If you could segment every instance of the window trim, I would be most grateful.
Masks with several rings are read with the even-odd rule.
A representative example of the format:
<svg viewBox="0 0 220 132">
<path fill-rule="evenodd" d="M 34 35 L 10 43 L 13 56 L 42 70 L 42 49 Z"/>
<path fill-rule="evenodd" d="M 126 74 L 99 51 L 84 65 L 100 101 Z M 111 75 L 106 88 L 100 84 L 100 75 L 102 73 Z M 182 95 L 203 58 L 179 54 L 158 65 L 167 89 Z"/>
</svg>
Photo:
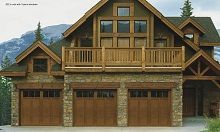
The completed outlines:
<svg viewBox="0 0 220 132">
<path fill-rule="evenodd" d="M 122 7 L 129 7 L 130 9 L 130 11 L 129 16 L 119 16 L 120 17 L 129 17 L 134 16 L 134 3 L 114 3 L 113 6 L 113 16 L 118 16 L 118 10 L 118 6 L 119 8 Z"/>
<path fill-rule="evenodd" d="M 33 58 L 32 56 L 31 63 L 31 72 L 34 74 L 49 74 L 50 72 L 50 68 L 51 70 L 50 65 L 50 57 L 46 56 L 34 56 Z M 47 72 L 34 72 L 34 59 L 47 59 Z"/>
<path fill-rule="evenodd" d="M 99 21 L 100 27 L 99 31 L 100 30 L 99 32 L 102 33 L 113 33 L 113 31 L 114 27 L 113 29 L 114 21 L 112 20 L 101 20 Z M 112 32 L 102 32 L 101 30 L 102 26 L 101 22 L 103 21 L 111 21 L 112 23 Z"/>
</svg>

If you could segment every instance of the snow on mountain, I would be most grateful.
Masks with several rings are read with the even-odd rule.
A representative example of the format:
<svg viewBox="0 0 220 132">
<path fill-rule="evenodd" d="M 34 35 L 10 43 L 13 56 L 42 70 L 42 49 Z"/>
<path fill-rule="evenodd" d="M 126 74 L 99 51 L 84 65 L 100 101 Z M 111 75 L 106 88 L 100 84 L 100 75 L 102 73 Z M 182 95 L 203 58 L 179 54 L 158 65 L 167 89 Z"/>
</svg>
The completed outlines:
<svg viewBox="0 0 220 132">
<path fill-rule="evenodd" d="M 220 61 L 220 46 L 216 46 L 215 49 L 214 55 L 215 61 L 216 59 L 219 63 Z M 217 30 L 219 34 L 220 36 L 220 29 Z"/>
<path fill-rule="evenodd" d="M 7 55 L 13 62 L 15 58 L 15 57 L 23 51 L 29 46 L 32 44 L 35 39 L 34 32 L 35 31 L 29 31 L 25 33 L 19 38 L 14 38 L 8 41 L 0 43 L 0 62 L 1 64 L 1 60 Z M 42 29 L 42 33 L 44 37 L 44 43 L 49 44 L 51 40 L 56 41 L 62 38 L 62 33 L 67 29 L 71 26 L 70 25 L 64 24 L 59 24 L 61 25 L 56 25 L 50 26 L 43 28 Z"/>
</svg>

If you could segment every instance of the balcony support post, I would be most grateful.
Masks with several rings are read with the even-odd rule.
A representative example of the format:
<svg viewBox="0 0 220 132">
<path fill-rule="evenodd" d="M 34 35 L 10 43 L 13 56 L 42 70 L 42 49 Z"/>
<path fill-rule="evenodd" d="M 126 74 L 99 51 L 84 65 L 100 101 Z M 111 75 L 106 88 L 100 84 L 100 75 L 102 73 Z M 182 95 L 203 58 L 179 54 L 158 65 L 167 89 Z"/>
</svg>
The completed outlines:
<svg viewBox="0 0 220 132">
<path fill-rule="evenodd" d="M 62 45 L 62 71 L 66 70 L 65 69 L 65 49 Z"/>
<path fill-rule="evenodd" d="M 102 50 L 102 70 L 105 71 L 105 47 L 103 45 Z"/>
<path fill-rule="evenodd" d="M 145 71 L 145 66 L 146 68 L 145 61 L 145 48 L 146 47 L 142 46 L 142 71 Z"/>
</svg>

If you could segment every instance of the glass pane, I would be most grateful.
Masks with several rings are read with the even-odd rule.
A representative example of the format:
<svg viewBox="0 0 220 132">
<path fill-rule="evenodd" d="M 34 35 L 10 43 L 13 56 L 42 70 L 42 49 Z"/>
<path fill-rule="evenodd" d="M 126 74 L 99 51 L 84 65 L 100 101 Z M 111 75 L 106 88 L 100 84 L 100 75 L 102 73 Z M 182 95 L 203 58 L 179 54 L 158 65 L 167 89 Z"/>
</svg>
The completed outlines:
<svg viewBox="0 0 220 132">
<path fill-rule="evenodd" d="M 23 91 L 23 97 L 28 97 L 28 91 Z"/>
<path fill-rule="evenodd" d="M 157 91 L 151 91 L 151 97 L 157 97 Z"/>
<path fill-rule="evenodd" d="M 185 34 L 185 35 L 187 38 L 191 39 L 195 36 L 192 34 Z"/>
<path fill-rule="evenodd" d="M 118 10 L 118 16 L 130 16 L 130 8 L 128 7 L 119 7 Z"/>
<path fill-rule="evenodd" d="M 134 90 L 130 91 L 130 97 L 148 97 L 148 91 L 146 90 Z"/>
<path fill-rule="evenodd" d="M 82 94 L 83 96 L 82 91 L 77 91 L 76 94 L 77 97 L 83 97 Z"/>
<path fill-rule="evenodd" d="M 35 93 L 34 97 L 40 97 L 40 91 L 35 91 Z"/>
<path fill-rule="evenodd" d="M 80 46 L 83 47 L 92 47 L 93 45 L 93 40 L 90 38 L 81 38 L 80 41 Z"/>
<path fill-rule="evenodd" d="M 101 31 L 99 32 L 104 33 L 112 33 L 113 31 L 113 22 L 111 21 L 101 21 Z"/>
<path fill-rule="evenodd" d="M 49 91 L 49 97 L 54 97 L 54 91 Z"/>
<path fill-rule="evenodd" d="M 147 31 L 147 21 L 135 21 L 135 33 L 146 33 Z"/>
<path fill-rule="evenodd" d="M 60 91 L 55 91 L 55 97 L 60 97 Z"/>
<path fill-rule="evenodd" d="M 47 72 L 47 59 L 34 59 L 33 66 L 33 71 L 36 72 Z"/>
<path fill-rule="evenodd" d="M 49 97 L 49 91 L 43 91 L 43 97 Z"/>
<path fill-rule="evenodd" d="M 126 21 L 118 21 L 118 33 L 129 33 L 130 31 L 130 21 L 124 20 Z"/>
<path fill-rule="evenodd" d="M 109 98 L 114 97 L 114 92 L 113 91 L 105 90 L 100 90 L 98 91 L 97 92 L 97 97 L 100 98 Z"/>
</svg>

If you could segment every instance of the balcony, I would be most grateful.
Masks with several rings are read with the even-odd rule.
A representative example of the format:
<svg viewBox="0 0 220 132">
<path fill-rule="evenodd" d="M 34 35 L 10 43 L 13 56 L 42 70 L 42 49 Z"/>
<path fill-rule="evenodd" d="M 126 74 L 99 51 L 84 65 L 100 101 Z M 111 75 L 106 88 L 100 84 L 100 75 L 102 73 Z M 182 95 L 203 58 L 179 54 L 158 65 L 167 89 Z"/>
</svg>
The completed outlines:
<svg viewBox="0 0 220 132">
<path fill-rule="evenodd" d="M 185 54 L 184 56 L 185 51 L 184 47 L 178 47 L 156 48 L 144 48 L 146 47 L 138 48 L 104 48 L 106 47 L 94 48 L 68 47 L 64 48 L 63 46 L 62 51 L 62 69 L 68 72 L 182 72 L 184 65 Z"/>
</svg>

